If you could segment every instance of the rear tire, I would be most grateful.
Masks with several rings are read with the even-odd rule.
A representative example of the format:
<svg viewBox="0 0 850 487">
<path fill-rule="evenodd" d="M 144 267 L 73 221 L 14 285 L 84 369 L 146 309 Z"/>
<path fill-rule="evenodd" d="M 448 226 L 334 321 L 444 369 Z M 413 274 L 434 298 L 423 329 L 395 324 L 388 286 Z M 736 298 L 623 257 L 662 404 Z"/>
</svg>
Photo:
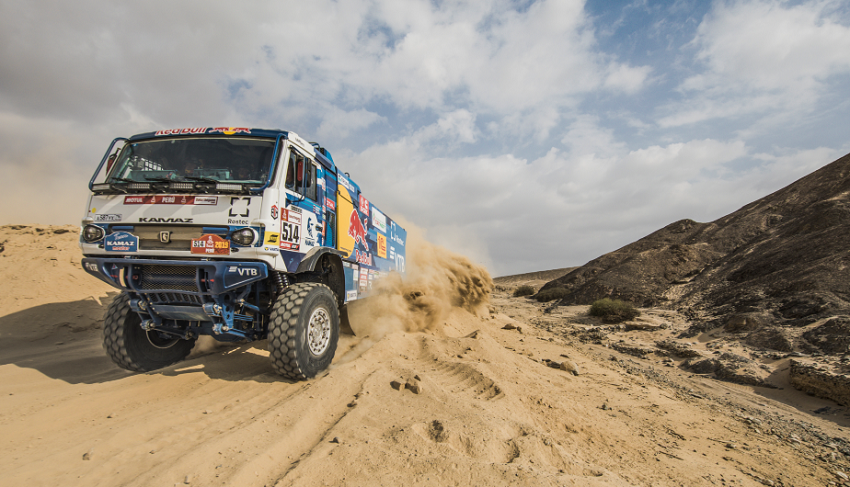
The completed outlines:
<svg viewBox="0 0 850 487">
<path fill-rule="evenodd" d="M 122 292 L 109 306 L 104 317 L 103 344 L 107 354 L 114 363 L 124 369 L 137 372 L 147 372 L 168 366 L 183 360 L 189 353 L 194 346 L 196 340 L 185 340 L 177 338 L 165 338 L 155 331 L 147 332 L 140 327 L 141 319 L 139 315 L 131 310 L 129 304 L 130 298 L 127 292 Z"/>
<path fill-rule="evenodd" d="M 329 366 L 335 354 L 339 335 L 339 315 L 336 298 L 330 288 L 320 283 L 305 282 L 292 285 L 279 295 L 273 306 L 269 322 L 269 349 L 274 369 L 280 375 L 293 380 L 304 380 L 314 377 Z"/>
</svg>

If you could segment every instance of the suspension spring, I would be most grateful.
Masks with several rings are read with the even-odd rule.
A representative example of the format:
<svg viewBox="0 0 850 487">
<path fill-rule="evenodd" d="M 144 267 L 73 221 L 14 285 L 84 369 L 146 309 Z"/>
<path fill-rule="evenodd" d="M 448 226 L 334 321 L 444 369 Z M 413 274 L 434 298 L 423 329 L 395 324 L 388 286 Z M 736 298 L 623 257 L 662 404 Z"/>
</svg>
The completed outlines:
<svg viewBox="0 0 850 487">
<path fill-rule="evenodd" d="M 274 280 L 274 283 L 277 289 L 277 294 L 282 293 L 290 284 L 289 277 L 285 273 L 276 271 L 271 273 Z"/>
</svg>

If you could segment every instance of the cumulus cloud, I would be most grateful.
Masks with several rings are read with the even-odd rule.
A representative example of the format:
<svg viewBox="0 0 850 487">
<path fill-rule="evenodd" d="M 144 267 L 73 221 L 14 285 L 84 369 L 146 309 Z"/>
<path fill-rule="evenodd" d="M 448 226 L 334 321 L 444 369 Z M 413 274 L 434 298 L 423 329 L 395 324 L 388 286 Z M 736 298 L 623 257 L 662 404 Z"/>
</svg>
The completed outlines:
<svg viewBox="0 0 850 487">
<path fill-rule="evenodd" d="M 805 2 L 797 4 L 778 0 L 740 0 L 732 2 L 717 2 L 699 26 L 692 44 L 697 50 L 695 57 L 706 69 L 685 79 L 678 89 L 690 97 L 686 103 L 677 103 L 667 107 L 671 114 L 661 117 L 659 124 L 671 127 L 713 119 L 741 117 L 753 113 L 772 117 L 781 112 L 785 121 L 791 114 L 800 114 L 813 110 L 821 98 L 827 95 L 831 83 L 850 74 L 850 19 L 844 2 L 827 0 Z"/>
</svg>

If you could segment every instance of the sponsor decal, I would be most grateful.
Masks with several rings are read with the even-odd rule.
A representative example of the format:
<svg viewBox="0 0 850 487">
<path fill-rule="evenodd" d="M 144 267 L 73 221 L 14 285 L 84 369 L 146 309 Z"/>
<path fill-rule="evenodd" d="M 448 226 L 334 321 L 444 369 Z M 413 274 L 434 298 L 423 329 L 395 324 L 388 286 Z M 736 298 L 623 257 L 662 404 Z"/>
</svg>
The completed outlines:
<svg viewBox="0 0 850 487">
<path fill-rule="evenodd" d="M 352 268 L 352 264 L 347 261 L 343 261 L 343 266 L 347 268 Z"/>
<path fill-rule="evenodd" d="M 96 264 L 90 262 L 86 262 L 88 263 L 85 263 L 85 266 L 88 271 L 95 272 L 99 272 L 99 271 Z"/>
<path fill-rule="evenodd" d="M 203 134 L 207 129 L 206 127 L 199 127 L 197 128 L 190 128 L 174 129 L 160 130 L 155 132 L 155 136 L 172 135 L 197 134 Z"/>
<path fill-rule="evenodd" d="M 341 185 L 349 191 L 349 193 L 355 193 L 355 191 L 352 184 L 351 183 L 343 174 L 339 174 L 338 176 L 340 185 Z"/>
<path fill-rule="evenodd" d="M 377 234 L 377 253 L 378 257 L 386 259 L 387 257 L 387 243 L 386 236 L 381 234 Z"/>
<path fill-rule="evenodd" d="M 405 244 L 404 238 L 406 239 L 406 234 L 393 220 L 390 223 L 390 240 L 398 244 L 403 247 Z M 400 234 L 404 232 L 404 237 Z"/>
<path fill-rule="evenodd" d="M 193 202 L 194 205 L 217 205 L 217 196 L 195 196 Z"/>
<path fill-rule="evenodd" d="M 361 194 L 359 198 L 359 208 L 361 213 L 365 215 L 369 215 L 369 205 L 370 207 L 368 200 Z"/>
<path fill-rule="evenodd" d="M 227 273 L 234 273 L 244 277 L 255 277 L 259 275 L 259 271 L 255 268 L 251 267 L 229 266 Z"/>
<path fill-rule="evenodd" d="M 297 208 L 282 209 L 281 218 L 280 249 L 298 250 L 300 246 L 300 239 L 302 216 L 300 211 L 292 211 Z"/>
<path fill-rule="evenodd" d="M 324 188 L 325 188 L 325 182 L 324 178 L 319 178 L 317 181 L 318 186 Z"/>
<path fill-rule="evenodd" d="M 313 205 L 313 213 L 317 215 L 321 214 L 321 212 L 319 206 Z"/>
<path fill-rule="evenodd" d="M 251 197 L 231 197 L 230 207 L 228 215 L 230 217 L 240 217 L 247 218 L 249 215 L 249 206 L 251 201 Z"/>
<path fill-rule="evenodd" d="M 147 217 L 138 218 L 140 223 L 193 223 L 193 218 L 165 218 Z"/>
<path fill-rule="evenodd" d="M 276 220 L 278 217 L 278 207 L 275 205 L 274 204 L 271 208 L 271 218 Z"/>
<path fill-rule="evenodd" d="M 390 260 L 394 260 L 395 256 L 395 248 L 391 246 L 389 248 L 389 258 Z"/>
<path fill-rule="evenodd" d="M 99 222 L 117 222 L 122 220 L 122 214 L 94 214 L 94 221 Z"/>
<path fill-rule="evenodd" d="M 387 228 L 386 219 L 385 215 L 372 205 L 372 225 L 377 229 L 384 233 L 387 233 Z"/>
<path fill-rule="evenodd" d="M 361 292 L 365 291 L 368 285 L 368 271 L 363 270 L 365 272 L 361 272 L 359 278 L 359 285 Z"/>
<path fill-rule="evenodd" d="M 352 291 L 347 291 L 346 296 L 346 301 L 352 301 L 357 299 L 358 298 L 358 294 L 356 290 L 350 290 Z"/>
<path fill-rule="evenodd" d="M 265 242 L 263 242 L 267 245 L 272 245 L 276 246 L 279 244 L 280 234 L 276 232 L 266 232 L 265 235 Z"/>
<path fill-rule="evenodd" d="M 367 252 L 363 252 L 358 249 L 355 249 L 355 261 L 362 265 L 373 266 L 372 259 L 372 255 Z M 365 269 L 364 272 L 369 273 Z"/>
<path fill-rule="evenodd" d="M 395 257 L 396 270 L 401 273 L 405 273 L 405 258 L 399 254 L 396 254 Z"/>
<path fill-rule="evenodd" d="M 325 207 L 332 211 L 335 211 L 335 205 L 334 201 L 327 197 L 325 197 Z"/>
<path fill-rule="evenodd" d="M 136 195 L 132 196 L 124 196 L 124 205 L 149 204 L 189 205 L 217 205 L 217 196 L 197 196 L 175 195 L 163 195 L 141 196 Z"/>
<path fill-rule="evenodd" d="M 138 249 L 138 237 L 126 232 L 115 232 L 105 237 L 104 242 L 104 249 L 108 252 L 136 252 Z"/>
<path fill-rule="evenodd" d="M 251 134 L 251 129 L 243 127 L 216 127 L 210 129 L 207 133 L 211 134 L 217 132 L 222 133 L 226 135 L 233 135 L 239 133 Z"/>
<path fill-rule="evenodd" d="M 354 239 L 356 244 L 358 242 L 368 251 L 369 249 L 366 238 L 367 234 L 366 230 L 365 221 L 361 221 L 356 209 L 352 209 L 350 216 L 348 235 Z M 368 221 L 368 217 L 364 220 Z"/>
<path fill-rule="evenodd" d="M 316 244 L 316 240 L 312 240 L 308 238 L 306 239 L 305 240 L 305 245 L 310 246 L 315 246 Z"/>
<path fill-rule="evenodd" d="M 313 232 L 313 225 L 312 218 L 308 217 L 307 224 L 307 237 L 310 238 L 315 238 Z"/>
<path fill-rule="evenodd" d="M 191 246 L 190 250 L 192 254 L 203 254 L 226 255 L 230 255 L 230 241 L 227 240 L 217 235 L 209 234 L 191 240 Z"/>
</svg>

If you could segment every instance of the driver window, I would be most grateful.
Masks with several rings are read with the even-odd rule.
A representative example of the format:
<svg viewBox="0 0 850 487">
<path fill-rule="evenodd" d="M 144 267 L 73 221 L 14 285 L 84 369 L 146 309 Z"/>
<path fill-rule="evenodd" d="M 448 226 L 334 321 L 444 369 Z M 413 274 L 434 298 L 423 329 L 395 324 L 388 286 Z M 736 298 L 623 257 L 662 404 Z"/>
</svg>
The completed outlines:
<svg viewBox="0 0 850 487">
<path fill-rule="evenodd" d="M 317 199 L 316 179 L 317 173 L 316 169 L 312 162 L 308 160 L 305 164 L 304 185 L 304 190 L 302 193 L 308 198 L 314 201 Z"/>
<path fill-rule="evenodd" d="M 317 172 L 313 162 L 294 151 L 290 155 L 289 163 L 287 167 L 287 171 L 285 184 L 287 189 L 294 191 L 314 201 L 317 201 L 317 186 L 316 182 Z"/>
</svg>

